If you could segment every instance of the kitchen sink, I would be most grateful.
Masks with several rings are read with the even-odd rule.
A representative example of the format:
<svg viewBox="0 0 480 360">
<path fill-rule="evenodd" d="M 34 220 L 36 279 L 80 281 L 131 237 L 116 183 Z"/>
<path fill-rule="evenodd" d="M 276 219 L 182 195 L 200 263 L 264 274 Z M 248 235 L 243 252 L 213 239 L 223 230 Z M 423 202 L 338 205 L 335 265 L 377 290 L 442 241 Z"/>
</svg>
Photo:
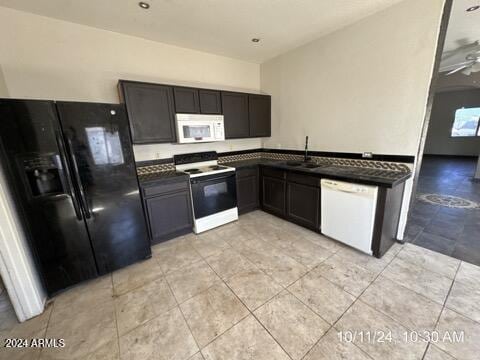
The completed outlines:
<svg viewBox="0 0 480 360">
<path fill-rule="evenodd" d="M 312 169 L 324 166 L 327 166 L 324 164 L 320 164 L 312 162 L 308 162 L 292 161 L 287 161 L 286 160 L 285 165 L 293 167 L 301 167 L 309 169 Z"/>
<path fill-rule="evenodd" d="M 301 162 L 295 161 L 286 161 L 286 163 L 285 164 L 289 166 L 301 166 L 302 164 Z"/>
</svg>

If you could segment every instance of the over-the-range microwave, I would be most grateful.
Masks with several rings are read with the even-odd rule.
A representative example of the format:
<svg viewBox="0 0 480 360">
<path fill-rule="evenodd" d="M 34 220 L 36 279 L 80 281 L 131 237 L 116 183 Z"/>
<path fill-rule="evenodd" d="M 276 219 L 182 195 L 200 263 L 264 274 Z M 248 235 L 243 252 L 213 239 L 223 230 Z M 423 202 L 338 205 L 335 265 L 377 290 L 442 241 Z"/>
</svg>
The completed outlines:
<svg viewBox="0 0 480 360">
<path fill-rule="evenodd" d="M 176 116 L 177 143 L 184 143 L 225 141 L 224 123 L 224 119 L 223 115 L 213 115 L 191 114 L 184 114 L 178 113 Z"/>
</svg>

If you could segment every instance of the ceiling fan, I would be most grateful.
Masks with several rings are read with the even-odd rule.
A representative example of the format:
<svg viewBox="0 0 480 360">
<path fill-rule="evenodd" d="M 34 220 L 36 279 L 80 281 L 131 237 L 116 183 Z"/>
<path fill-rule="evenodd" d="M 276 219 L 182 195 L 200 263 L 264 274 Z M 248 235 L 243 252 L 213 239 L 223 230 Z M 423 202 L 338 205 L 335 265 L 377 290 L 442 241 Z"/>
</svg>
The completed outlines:
<svg viewBox="0 0 480 360">
<path fill-rule="evenodd" d="M 460 72 L 466 75 L 470 75 L 472 73 L 479 72 L 480 70 L 480 53 L 476 53 L 474 54 L 468 54 L 465 59 L 466 59 L 466 62 L 462 64 L 458 64 L 459 67 L 451 71 L 446 74 L 447 76 L 455 73 Z"/>
<path fill-rule="evenodd" d="M 447 71 L 446 76 L 459 72 L 460 72 L 466 75 L 480 71 L 480 45 L 478 41 L 475 41 L 474 43 L 468 46 L 470 51 L 465 55 L 465 60 L 447 67 L 449 68 L 444 70 Z"/>
</svg>

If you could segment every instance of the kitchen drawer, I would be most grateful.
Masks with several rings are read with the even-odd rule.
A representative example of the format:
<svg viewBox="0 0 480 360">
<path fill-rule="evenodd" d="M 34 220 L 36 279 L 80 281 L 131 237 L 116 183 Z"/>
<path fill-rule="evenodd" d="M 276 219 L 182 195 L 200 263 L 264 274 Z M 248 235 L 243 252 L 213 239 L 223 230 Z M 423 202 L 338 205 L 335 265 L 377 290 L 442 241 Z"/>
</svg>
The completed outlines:
<svg viewBox="0 0 480 360">
<path fill-rule="evenodd" d="M 288 172 L 287 175 L 287 181 L 296 183 L 306 185 L 317 187 L 320 187 L 320 178 L 313 176 L 306 175 L 292 172 Z"/>
<path fill-rule="evenodd" d="M 283 170 L 273 168 L 269 167 L 263 167 L 262 171 L 262 175 L 265 176 L 280 179 L 285 180 L 286 176 L 286 172 Z"/>
<path fill-rule="evenodd" d="M 150 197 L 173 192 L 184 191 L 189 191 L 189 179 L 184 180 L 172 179 L 171 181 L 165 180 L 159 183 L 152 184 L 143 187 L 143 193 L 145 197 Z"/>
</svg>

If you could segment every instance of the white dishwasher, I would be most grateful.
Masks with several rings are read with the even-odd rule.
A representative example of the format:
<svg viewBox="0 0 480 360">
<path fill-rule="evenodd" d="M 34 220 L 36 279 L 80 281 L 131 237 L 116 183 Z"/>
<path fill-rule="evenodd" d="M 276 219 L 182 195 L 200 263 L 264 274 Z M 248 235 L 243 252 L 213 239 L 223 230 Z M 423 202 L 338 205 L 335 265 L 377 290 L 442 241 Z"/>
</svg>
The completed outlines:
<svg viewBox="0 0 480 360">
<path fill-rule="evenodd" d="M 377 200 L 378 191 L 378 187 L 338 181 L 326 179 L 321 179 L 321 232 L 325 235 L 348 245 L 368 254 L 372 254 L 371 245 L 372 241 Z"/>
</svg>

